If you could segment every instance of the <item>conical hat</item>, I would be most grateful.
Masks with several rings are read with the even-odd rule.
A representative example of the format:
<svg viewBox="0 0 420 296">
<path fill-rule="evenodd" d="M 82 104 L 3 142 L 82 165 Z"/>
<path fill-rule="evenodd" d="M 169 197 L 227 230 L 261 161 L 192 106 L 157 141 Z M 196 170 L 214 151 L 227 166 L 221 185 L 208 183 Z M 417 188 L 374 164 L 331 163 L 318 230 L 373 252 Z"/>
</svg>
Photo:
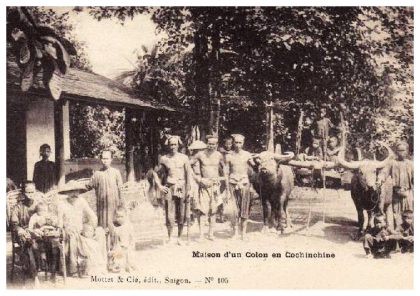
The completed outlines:
<svg viewBox="0 0 420 296">
<path fill-rule="evenodd" d="M 88 191 L 85 185 L 81 183 L 74 180 L 72 180 L 65 184 L 58 187 L 58 190 L 57 190 L 59 194 L 63 194 L 76 191 L 80 193 L 84 193 L 84 192 Z"/>
</svg>

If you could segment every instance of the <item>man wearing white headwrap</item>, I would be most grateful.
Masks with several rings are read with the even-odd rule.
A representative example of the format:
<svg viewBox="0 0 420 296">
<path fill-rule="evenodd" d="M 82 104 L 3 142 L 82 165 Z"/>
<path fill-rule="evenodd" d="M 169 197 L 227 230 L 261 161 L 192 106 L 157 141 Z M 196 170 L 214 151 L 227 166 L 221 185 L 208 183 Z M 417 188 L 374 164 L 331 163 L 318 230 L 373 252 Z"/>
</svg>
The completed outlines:
<svg viewBox="0 0 420 296">
<path fill-rule="evenodd" d="M 238 235 L 237 229 L 238 223 L 242 239 L 246 237 L 247 220 L 249 216 L 250 196 L 250 190 L 251 186 L 248 175 L 249 165 L 255 165 L 252 159 L 252 154 L 242 149 L 244 142 L 244 136 L 237 134 L 232 134 L 234 141 L 234 151 L 230 154 L 226 154 L 226 164 L 229 169 L 229 180 L 228 185 L 230 193 L 230 197 L 225 206 L 225 214 L 230 217 L 235 238 Z"/>
<path fill-rule="evenodd" d="M 195 179 L 199 186 L 199 190 L 198 201 L 195 210 L 199 212 L 198 219 L 200 234 L 200 239 L 202 238 L 201 215 L 208 216 L 209 226 L 208 239 L 213 240 L 214 238 L 214 231 L 213 227 L 215 222 L 215 215 L 218 207 L 223 201 L 221 197 L 220 186 L 220 180 L 227 180 L 224 176 L 224 156 L 217 150 L 218 140 L 216 136 L 210 135 L 206 137 L 207 141 L 207 149 L 198 153 L 192 157 L 191 162 L 192 165 L 199 164 L 201 174 L 195 175 Z"/>
<path fill-rule="evenodd" d="M 189 221 L 189 199 L 191 195 L 191 168 L 188 157 L 184 154 L 178 152 L 179 146 L 181 142 L 179 136 L 170 136 L 166 143 L 169 147 L 169 153 L 160 157 L 157 172 L 163 177 L 160 181 L 158 174 L 155 172 L 153 173 L 154 179 L 160 191 L 164 194 L 166 223 L 168 232 L 169 242 L 172 242 L 172 233 L 175 222 L 178 224 L 178 237 L 177 242 L 180 246 L 184 223 Z"/>
<path fill-rule="evenodd" d="M 407 210 L 413 211 L 414 203 L 413 197 L 414 179 L 414 168 L 413 161 L 409 159 L 408 151 L 409 149 L 408 143 L 401 141 L 396 146 L 396 157 L 389 162 L 379 175 L 378 182 L 382 183 L 386 181 L 388 177 L 392 177 L 392 197 L 393 221 L 388 221 L 392 228 L 396 228 L 402 224 L 402 213 Z"/>
</svg>

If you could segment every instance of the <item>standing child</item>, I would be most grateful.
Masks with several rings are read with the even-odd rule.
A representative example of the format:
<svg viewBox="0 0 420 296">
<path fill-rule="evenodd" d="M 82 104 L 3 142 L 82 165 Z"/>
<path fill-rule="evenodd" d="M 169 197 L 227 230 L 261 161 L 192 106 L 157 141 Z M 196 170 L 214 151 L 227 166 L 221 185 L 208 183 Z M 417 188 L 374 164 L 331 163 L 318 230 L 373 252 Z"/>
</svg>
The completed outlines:
<svg viewBox="0 0 420 296">
<path fill-rule="evenodd" d="M 132 263 L 132 252 L 134 247 L 134 243 L 133 234 L 134 230 L 132 224 L 128 221 L 127 216 L 127 210 L 123 207 L 118 207 L 115 213 L 114 226 L 115 233 L 113 242 L 111 250 L 109 254 L 110 264 L 109 269 L 113 272 L 120 272 L 123 267 L 127 273 L 136 269 Z"/>
<path fill-rule="evenodd" d="M 84 258 L 82 266 L 83 266 L 82 271 L 83 275 L 105 274 L 106 269 L 106 265 L 105 258 L 102 257 L 98 251 L 100 249 L 100 245 L 96 239 L 95 241 L 95 234 L 96 236 L 95 228 L 92 224 L 88 223 L 84 223 L 81 233 L 81 236 L 85 238 L 80 244 L 80 253 Z"/>
<path fill-rule="evenodd" d="M 322 140 L 321 145 L 323 151 L 325 152 L 326 148 L 326 142 L 329 137 L 330 131 L 330 129 L 334 127 L 334 126 L 331 121 L 327 116 L 327 108 L 323 106 L 320 110 L 320 117 L 318 121 L 316 122 L 317 130 L 317 137 L 318 137 Z"/>
<path fill-rule="evenodd" d="M 301 147 L 308 147 L 312 144 L 312 140 L 314 136 L 313 121 L 311 117 L 307 116 L 306 116 L 304 120 L 303 120 L 301 136 Z M 299 153 L 301 152 L 300 150 Z"/>
</svg>

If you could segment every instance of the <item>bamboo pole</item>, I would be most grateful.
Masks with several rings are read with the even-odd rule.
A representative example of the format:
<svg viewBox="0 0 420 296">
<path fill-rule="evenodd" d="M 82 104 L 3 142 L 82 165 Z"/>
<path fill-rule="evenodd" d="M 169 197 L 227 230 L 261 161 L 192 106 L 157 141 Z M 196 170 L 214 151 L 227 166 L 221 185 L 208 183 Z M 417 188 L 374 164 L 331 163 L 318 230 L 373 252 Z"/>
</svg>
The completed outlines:
<svg viewBox="0 0 420 296">
<path fill-rule="evenodd" d="M 301 147 L 302 133 L 303 119 L 304 113 L 302 109 L 300 112 L 300 115 L 298 123 L 297 139 L 296 142 L 296 153 L 294 154 L 298 155 L 300 153 Z"/>
</svg>

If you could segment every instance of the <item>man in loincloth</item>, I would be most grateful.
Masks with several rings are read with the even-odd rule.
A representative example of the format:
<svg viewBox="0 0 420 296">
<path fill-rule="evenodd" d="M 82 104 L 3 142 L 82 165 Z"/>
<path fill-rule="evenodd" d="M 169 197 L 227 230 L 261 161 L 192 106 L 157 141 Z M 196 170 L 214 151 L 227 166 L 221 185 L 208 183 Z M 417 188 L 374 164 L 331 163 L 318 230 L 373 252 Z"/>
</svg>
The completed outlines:
<svg viewBox="0 0 420 296">
<path fill-rule="evenodd" d="M 164 194 L 166 223 L 168 234 L 168 242 L 172 242 L 172 233 L 175 222 L 178 224 L 178 233 L 177 244 L 182 245 L 181 239 L 184 223 L 189 222 L 190 208 L 189 199 L 191 195 L 191 181 L 190 179 L 192 175 L 191 168 L 187 155 L 178 152 L 180 141 L 179 136 L 170 136 L 166 143 L 169 147 L 169 152 L 161 157 L 160 157 L 158 166 L 153 174 L 155 182 L 159 190 Z M 163 177 L 159 178 L 158 174 Z"/>
<path fill-rule="evenodd" d="M 219 152 L 223 154 L 225 164 L 226 164 L 226 155 L 231 154 L 233 151 L 233 139 L 231 135 L 228 135 L 224 140 L 223 147 L 219 147 Z M 225 222 L 225 220 L 223 212 L 224 208 L 223 207 L 223 202 L 218 208 L 216 215 L 216 222 L 221 223 Z M 226 190 L 226 184 L 222 183 L 221 190 L 222 191 Z M 228 174 L 227 169 L 229 168 L 225 165 L 225 170 L 224 174 L 226 175 Z"/>
<path fill-rule="evenodd" d="M 408 143 L 401 141 L 396 145 L 396 159 L 391 160 L 387 166 L 380 173 L 378 182 L 383 183 L 391 175 L 393 184 L 392 205 L 394 217 L 394 221 L 388 221 L 392 228 L 394 229 L 400 226 L 402 222 L 402 213 L 407 210 L 413 211 L 413 194 L 414 182 L 413 161 L 408 158 Z"/>
<path fill-rule="evenodd" d="M 233 134 L 232 136 L 234 140 L 234 151 L 230 154 L 226 155 L 226 164 L 229 168 L 228 189 L 230 193 L 230 197 L 225 206 L 225 214 L 230 216 L 234 235 L 232 236 L 236 238 L 238 234 L 237 226 L 239 226 L 239 230 L 241 234 L 241 238 L 245 239 L 246 235 L 247 221 L 249 217 L 250 201 L 250 188 L 251 186 L 248 175 L 249 165 L 254 166 L 255 164 L 252 158 L 252 154 L 242 149 L 244 142 L 244 136 L 237 134 Z M 231 202 L 235 202 L 234 207 L 233 208 Z"/>
<path fill-rule="evenodd" d="M 223 201 L 221 194 L 220 186 L 222 180 L 227 180 L 224 176 L 224 156 L 217 150 L 218 140 L 217 136 L 210 135 L 206 137 L 207 142 L 207 146 L 206 150 L 198 152 L 197 154 L 192 157 L 191 162 L 192 166 L 199 162 L 200 170 L 200 175 L 195 175 L 195 179 L 199 186 L 199 199 L 196 208 L 202 214 L 198 216 L 198 220 L 200 236 L 200 240 L 202 237 L 201 216 L 202 215 L 207 216 L 209 224 L 208 237 L 209 241 L 214 239 L 214 231 L 215 215 L 219 206 Z"/>
<path fill-rule="evenodd" d="M 197 180 L 201 176 L 200 167 L 200 162 L 196 162 L 191 165 L 192 170 L 191 187 L 191 191 L 192 195 L 190 198 L 191 218 L 191 222 L 193 222 L 197 216 L 197 218 L 203 214 L 197 207 L 200 200 L 199 195 L 199 186 Z M 188 146 L 189 156 L 190 162 L 194 158 L 196 154 L 206 149 L 207 147 L 206 143 L 198 140 L 192 142 L 190 146 Z"/>
</svg>

